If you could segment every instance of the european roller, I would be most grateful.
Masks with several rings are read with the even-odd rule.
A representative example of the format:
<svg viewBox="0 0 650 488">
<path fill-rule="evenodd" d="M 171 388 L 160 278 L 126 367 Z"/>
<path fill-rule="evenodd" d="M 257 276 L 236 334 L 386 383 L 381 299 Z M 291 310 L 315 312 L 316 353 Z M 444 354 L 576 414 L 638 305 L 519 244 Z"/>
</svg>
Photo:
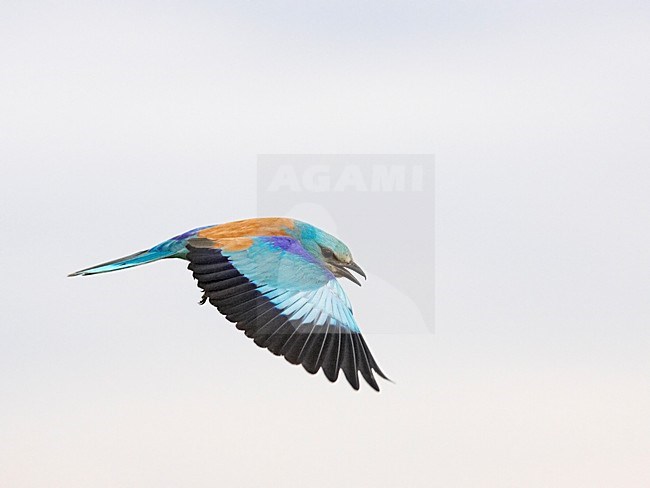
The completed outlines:
<svg viewBox="0 0 650 488">
<path fill-rule="evenodd" d="M 388 379 L 377 365 L 355 321 L 350 303 L 337 278 L 346 278 L 360 285 L 352 270 L 365 278 L 364 272 L 354 261 L 348 247 L 335 237 L 307 223 L 287 218 L 256 218 L 194 229 L 167 240 L 147 250 L 72 273 L 68 276 L 91 275 L 119 270 L 174 257 L 185 260 L 203 292 L 201 304 L 208 301 L 258 345 L 286 358 L 291 364 L 301 364 L 308 373 L 315 374 L 320 368 L 331 382 L 336 382 L 341 369 L 352 387 L 359 390 L 359 373 L 373 389 L 380 391 L 373 371 L 383 378 Z"/>
</svg>

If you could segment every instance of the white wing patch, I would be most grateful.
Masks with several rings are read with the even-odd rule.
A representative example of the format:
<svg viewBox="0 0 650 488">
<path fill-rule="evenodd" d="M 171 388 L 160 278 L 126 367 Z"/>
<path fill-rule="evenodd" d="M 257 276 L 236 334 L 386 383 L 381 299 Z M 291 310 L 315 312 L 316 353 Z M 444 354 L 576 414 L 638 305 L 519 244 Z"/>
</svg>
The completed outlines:
<svg viewBox="0 0 650 488">
<path fill-rule="evenodd" d="M 332 279 L 322 286 L 314 290 L 301 291 L 285 290 L 278 293 L 280 290 L 272 288 L 266 285 L 258 288 L 284 315 L 293 320 L 305 323 L 310 323 L 320 326 L 325 325 L 329 317 L 331 325 L 339 325 L 356 332 L 360 331 L 353 316 L 349 300 L 342 288 L 336 279 Z"/>
</svg>

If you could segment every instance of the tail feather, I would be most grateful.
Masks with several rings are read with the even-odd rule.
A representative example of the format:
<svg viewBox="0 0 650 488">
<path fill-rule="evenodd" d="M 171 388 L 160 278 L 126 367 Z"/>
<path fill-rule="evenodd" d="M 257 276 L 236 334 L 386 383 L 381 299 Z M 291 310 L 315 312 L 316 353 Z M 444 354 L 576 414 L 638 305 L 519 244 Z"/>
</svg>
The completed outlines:
<svg viewBox="0 0 650 488">
<path fill-rule="evenodd" d="M 154 248 L 152 249 L 135 253 L 131 255 L 114 260 L 77 271 L 68 275 L 69 277 L 90 275 L 115 271 L 141 265 L 162 259 L 172 257 L 175 253 L 168 250 L 163 250 Z"/>
</svg>

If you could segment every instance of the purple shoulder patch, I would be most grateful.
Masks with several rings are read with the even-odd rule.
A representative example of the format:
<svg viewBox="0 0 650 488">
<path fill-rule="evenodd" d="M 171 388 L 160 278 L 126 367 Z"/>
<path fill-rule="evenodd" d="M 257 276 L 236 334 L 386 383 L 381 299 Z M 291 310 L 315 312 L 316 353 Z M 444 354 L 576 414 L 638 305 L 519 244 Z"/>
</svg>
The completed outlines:
<svg viewBox="0 0 650 488">
<path fill-rule="evenodd" d="M 311 254 L 307 252 L 301 244 L 293 238 L 280 236 L 269 236 L 267 237 L 263 237 L 262 240 L 276 247 L 301 257 L 309 261 L 316 262 L 315 258 Z"/>
</svg>

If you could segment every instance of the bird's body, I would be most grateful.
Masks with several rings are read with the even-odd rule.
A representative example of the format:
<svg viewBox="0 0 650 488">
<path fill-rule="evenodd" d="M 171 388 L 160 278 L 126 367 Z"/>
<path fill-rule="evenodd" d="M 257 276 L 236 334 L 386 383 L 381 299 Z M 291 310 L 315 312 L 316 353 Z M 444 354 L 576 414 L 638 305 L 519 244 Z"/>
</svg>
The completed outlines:
<svg viewBox="0 0 650 488">
<path fill-rule="evenodd" d="M 379 390 L 373 371 L 387 380 L 374 360 L 356 324 L 348 298 L 336 278 L 343 277 L 360 284 L 349 269 L 365 276 L 360 267 L 354 262 L 347 246 L 331 235 L 307 223 L 287 218 L 256 218 L 194 229 L 167 240 L 145 251 L 76 272 L 69 276 L 98 274 L 136 266 L 168 258 L 179 258 L 190 262 L 189 267 L 204 292 L 202 302 L 208 301 L 259 345 L 295 364 L 300 364 L 312 374 L 322 368 L 329 381 L 336 381 L 340 369 L 355 389 L 359 388 L 358 372 L 374 389 Z"/>
</svg>

